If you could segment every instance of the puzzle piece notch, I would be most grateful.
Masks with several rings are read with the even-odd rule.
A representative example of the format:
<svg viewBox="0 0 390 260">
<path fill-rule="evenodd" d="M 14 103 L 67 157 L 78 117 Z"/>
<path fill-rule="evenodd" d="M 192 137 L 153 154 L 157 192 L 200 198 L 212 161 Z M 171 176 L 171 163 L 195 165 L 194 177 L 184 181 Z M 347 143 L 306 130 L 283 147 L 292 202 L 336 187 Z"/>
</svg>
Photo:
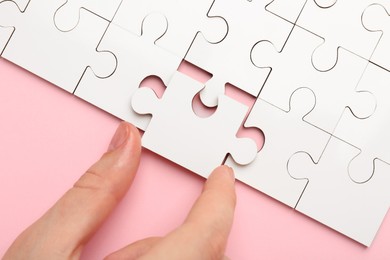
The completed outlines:
<svg viewBox="0 0 390 260">
<path fill-rule="evenodd" d="M 0 24 L 15 27 L 15 31 L 3 53 L 3 57 L 68 91 L 73 92 L 87 67 L 91 67 L 96 74 L 100 77 L 107 77 L 111 75 L 116 67 L 115 57 L 110 53 L 106 51 L 102 52 L 97 55 L 96 48 L 109 23 L 87 11 L 82 11 L 79 25 L 72 31 L 65 33 L 58 30 L 55 26 L 53 20 L 54 14 L 59 7 L 64 3 L 64 0 L 44 0 L 40 1 L 31 1 L 24 13 L 20 13 L 18 8 L 14 5 L 5 3 L 1 3 L 0 14 Z M 37 35 L 46 35 L 46 37 L 37 37 Z"/>
<path fill-rule="evenodd" d="M 369 63 L 359 83 L 357 90 L 365 89 L 371 93 L 376 99 L 376 108 L 374 113 L 369 117 L 360 119 L 355 116 L 349 110 L 345 110 L 341 117 L 336 129 L 334 135 L 351 144 L 357 147 L 361 150 L 361 154 L 354 158 L 350 165 L 349 171 L 352 179 L 359 183 L 363 183 L 369 180 L 374 172 L 373 163 L 376 158 L 388 163 L 390 162 L 390 137 L 387 135 L 390 130 L 390 121 L 388 115 L 388 111 L 390 111 L 390 105 L 388 101 L 390 97 L 390 75 L 388 71 L 376 65 Z"/>
<path fill-rule="evenodd" d="M 129 31 L 140 35 L 141 24 L 143 20 L 148 14 L 156 12 L 165 15 L 169 24 L 169 28 L 164 36 L 156 42 L 157 45 L 175 54 L 181 58 L 185 57 L 196 35 L 200 32 L 210 42 L 216 43 L 221 41 L 225 38 L 228 31 L 226 22 L 222 17 L 216 16 L 209 16 L 208 12 L 215 0 L 200 0 L 196 1 L 188 0 L 183 1 L 171 0 L 164 1 L 156 0 L 146 0 L 142 1 L 123 1 L 114 18 L 113 23 L 124 28 Z"/>
<path fill-rule="evenodd" d="M 380 4 L 373 4 L 367 7 L 362 16 L 362 22 L 366 29 L 373 32 L 381 32 L 382 34 L 381 38 L 370 60 L 374 63 L 390 71 L 390 55 L 388 49 L 389 44 L 390 46 L 390 4 L 388 3 L 386 7 Z"/>
<path fill-rule="evenodd" d="M 297 153 L 290 158 L 288 165 L 288 170 L 292 176 L 298 179 L 309 179 L 308 184 L 295 209 L 336 230 L 357 241 L 367 246 L 370 246 L 390 206 L 390 196 L 388 189 L 390 184 L 389 165 L 376 161 L 375 173 L 369 182 L 359 184 L 351 180 L 348 173 L 348 163 L 359 153 L 358 149 L 346 143 L 339 139 L 333 137 L 327 146 L 324 153 L 317 164 L 313 162 L 309 155 L 303 152 Z"/>
<path fill-rule="evenodd" d="M 55 24 L 58 29 L 62 31 L 69 31 L 75 28 L 79 22 L 81 9 L 87 10 L 95 14 L 108 21 L 112 21 L 115 13 L 123 0 L 67 0 L 56 12 L 54 18 Z"/>
<path fill-rule="evenodd" d="M 305 122 L 303 119 L 315 106 L 315 95 L 310 89 L 304 88 L 300 88 L 293 93 L 290 99 L 290 109 L 285 111 L 259 98 L 245 123 L 245 127 L 255 127 L 259 129 L 264 133 L 265 139 L 264 146 L 258 153 L 255 160 L 251 164 L 243 166 L 237 164 L 229 157 L 225 163 L 234 169 L 237 179 L 259 190 L 291 207 L 295 207 L 307 183 L 307 180 L 297 180 L 291 177 L 287 170 L 287 163 L 290 157 L 298 151 L 307 151 L 318 161 L 331 135 Z"/>
<path fill-rule="evenodd" d="M 346 50 L 340 49 L 340 59 L 336 66 L 331 70 L 327 72 L 320 72 L 311 65 L 312 51 L 322 40 L 321 38 L 304 29 L 295 26 L 285 46 L 281 52 L 277 50 L 271 42 L 267 41 L 260 41 L 252 49 L 251 57 L 254 64 L 259 67 L 269 67 L 271 71 L 263 88 L 259 97 L 265 100 L 284 110 L 289 110 L 289 100 L 293 92 L 300 87 L 306 87 L 311 89 L 315 93 L 316 99 L 316 106 L 312 112 L 305 117 L 306 121 L 332 134 L 345 108 L 350 107 L 359 118 L 365 118 L 370 116 L 375 110 L 376 101 L 369 92 L 363 89 L 357 91 L 356 87 L 368 63 L 369 62 Z"/>
<path fill-rule="evenodd" d="M 150 120 L 150 117 L 142 116 L 134 112 L 131 106 L 131 99 L 133 94 L 138 88 L 142 81 L 147 77 L 154 75 L 158 76 L 167 86 L 171 78 L 180 65 L 181 59 L 175 55 L 164 50 L 153 43 L 164 34 L 168 26 L 165 16 L 158 14 L 150 14 L 144 20 L 142 24 L 142 35 L 140 36 L 133 34 L 114 24 L 110 25 L 97 49 L 100 50 L 106 49 L 114 52 L 117 59 L 117 68 L 112 76 L 104 79 L 96 77 L 91 71 L 87 71 L 81 80 L 74 94 L 122 119 L 132 123 L 144 131 Z"/>
<path fill-rule="evenodd" d="M 202 176 L 207 177 L 215 167 L 221 164 L 228 153 L 240 164 L 248 164 L 253 160 L 257 152 L 256 144 L 252 140 L 244 138 L 237 138 L 236 134 L 245 117 L 248 107 L 226 96 L 220 96 L 218 106 L 214 114 L 207 118 L 200 118 L 196 116 L 192 109 L 193 98 L 204 88 L 202 84 L 183 74 L 177 72 L 170 82 L 162 98 L 158 99 L 152 89 L 142 88 L 135 93 L 132 99 L 132 105 L 135 111 L 141 114 L 152 114 L 152 119 L 146 130 L 142 140 L 144 147 Z"/>
<path fill-rule="evenodd" d="M 198 35 L 195 39 L 185 59 L 214 75 L 212 80 L 201 93 L 202 102 L 207 106 L 212 107 L 218 104 L 218 96 L 223 94 L 225 84 L 229 83 L 237 87 L 255 97 L 259 95 L 261 89 L 269 73 L 268 69 L 259 68 L 253 65 L 250 57 L 252 48 L 258 41 L 266 39 L 272 41 L 279 50 L 283 47 L 294 25 L 287 22 L 283 19 L 266 10 L 266 6 L 272 1 L 268 0 L 249 1 L 245 0 L 240 1 L 232 0 L 216 0 L 210 11 L 210 15 L 225 17 L 229 27 L 229 31 L 225 39 L 221 42 L 217 44 L 211 44 Z M 255 30 L 248 30 L 247 27 L 249 23 Z"/>
<path fill-rule="evenodd" d="M 324 39 L 324 43 L 319 46 L 313 54 L 313 61 L 315 68 L 321 71 L 327 71 L 332 69 L 338 61 L 339 49 L 344 48 L 365 59 L 369 60 L 375 49 L 380 37 L 380 33 L 371 32 L 366 30 L 362 24 L 361 17 L 365 9 L 373 0 L 356 1 L 350 0 L 338 1 L 329 8 L 321 8 L 322 3 L 327 6 L 331 1 L 320 1 L 308 0 L 305 5 L 302 12 L 297 21 L 297 25 L 310 31 L 318 35 Z M 375 1 L 386 2 L 382 0 Z"/>
</svg>

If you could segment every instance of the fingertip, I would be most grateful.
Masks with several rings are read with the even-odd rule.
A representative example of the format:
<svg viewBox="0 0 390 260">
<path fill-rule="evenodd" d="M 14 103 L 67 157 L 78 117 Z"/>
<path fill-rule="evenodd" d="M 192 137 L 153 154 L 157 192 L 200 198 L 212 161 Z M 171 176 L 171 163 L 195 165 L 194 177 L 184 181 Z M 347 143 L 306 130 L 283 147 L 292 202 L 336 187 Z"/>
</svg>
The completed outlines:
<svg viewBox="0 0 390 260">
<path fill-rule="evenodd" d="M 140 147 L 136 150 L 140 150 L 141 142 L 141 137 L 139 132 L 137 128 L 133 125 L 125 121 L 122 121 L 117 128 L 116 132 L 112 138 L 107 151 L 111 152 L 120 148 L 123 146 L 125 146 L 127 142 L 129 142 L 136 147 Z"/>
<path fill-rule="evenodd" d="M 233 183 L 235 182 L 235 176 L 234 172 L 232 168 L 226 165 L 220 165 L 222 166 L 218 166 L 210 175 L 208 179 L 224 178 L 227 181 L 229 181 Z"/>
</svg>

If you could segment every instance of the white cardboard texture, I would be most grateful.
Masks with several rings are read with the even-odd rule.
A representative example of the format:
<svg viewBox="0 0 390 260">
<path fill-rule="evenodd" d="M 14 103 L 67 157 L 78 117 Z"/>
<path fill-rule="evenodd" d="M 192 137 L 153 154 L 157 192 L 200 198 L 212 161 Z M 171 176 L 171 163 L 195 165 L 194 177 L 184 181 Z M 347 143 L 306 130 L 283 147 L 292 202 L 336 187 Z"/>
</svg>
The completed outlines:
<svg viewBox="0 0 390 260">
<path fill-rule="evenodd" d="M 348 109 L 344 112 L 334 134 L 338 137 L 356 146 L 361 149 L 361 153 L 357 157 L 353 159 L 349 167 L 351 178 L 358 182 L 364 182 L 369 181 L 374 171 L 373 165 L 376 158 L 384 161 L 390 164 L 390 119 L 389 115 L 390 107 L 390 73 L 387 71 L 373 64 L 369 64 L 359 84 L 358 89 L 366 89 L 372 93 L 376 99 L 376 108 L 374 114 L 365 119 L 357 119 Z"/>
<path fill-rule="evenodd" d="M 0 25 L 0 57 L 2 53 L 11 36 L 14 31 L 14 27 L 8 27 L 2 26 L 1 22 Z M 29 0 L 15 0 L 12 2 L 16 5 L 20 12 L 23 12 L 26 8 L 29 2 Z M 5 1 L 6 0 L 0 0 L 0 4 Z"/>
<path fill-rule="evenodd" d="M 134 91 L 138 90 L 139 86 L 143 79 L 151 75 L 156 75 L 160 77 L 167 86 L 171 78 L 181 63 L 181 59 L 159 47 L 154 44 L 155 40 L 162 36 L 165 32 L 168 25 L 164 16 L 157 14 L 151 14 L 143 21 L 143 35 L 139 36 L 129 32 L 113 24 L 110 25 L 101 42 L 98 49 L 102 51 L 109 50 L 113 52 L 117 59 L 117 68 L 113 75 L 107 78 L 98 78 L 90 69 L 86 72 L 76 90 L 74 94 L 87 101 L 111 113 L 124 120 L 131 122 L 141 129 L 145 130 L 150 118 L 138 114 L 134 112 L 131 106 L 131 98 Z"/>
<path fill-rule="evenodd" d="M 0 5 L 0 24 L 7 26 L 14 26 L 16 29 L 2 56 L 37 75 L 70 92 L 74 90 L 81 77 L 88 66 L 91 66 L 96 74 L 102 77 L 109 76 L 114 71 L 116 64 L 114 56 L 110 53 L 102 53 L 98 54 L 95 50 L 104 32 L 108 25 L 106 21 L 101 19 L 87 11 L 81 12 L 81 19 L 79 24 L 74 30 L 65 33 L 58 30 L 55 26 L 53 20 L 54 14 L 58 7 L 64 3 L 64 0 L 42 0 L 40 1 L 32 1 L 24 13 L 20 13 L 11 2 L 5 2 Z"/>
<path fill-rule="evenodd" d="M 295 27 L 284 49 L 280 53 L 276 52 L 274 47 L 268 42 L 259 42 L 254 48 L 252 52 L 252 58 L 257 66 L 262 67 L 269 66 L 272 70 L 260 95 L 261 98 L 287 111 L 289 108 L 289 100 L 291 95 L 297 88 L 304 87 L 310 88 L 315 94 L 316 98 L 316 105 L 314 109 L 304 120 L 332 134 L 339 119 L 346 106 L 356 103 L 356 100 L 360 100 L 363 107 L 356 111 L 357 115 L 362 118 L 371 115 L 375 108 L 373 105 L 373 98 L 365 93 L 356 92 L 355 89 L 364 70 L 369 62 L 347 51 L 340 49 L 339 52 L 340 59 L 334 68 L 327 72 L 321 72 L 315 69 L 311 63 L 311 54 L 313 49 L 321 40 L 320 38 L 303 29 Z"/>
<path fill-rule="evenodd" d="M 220 17 L 209 17 L 207 14 L 214 1 L 215 0 L 167 0 L 163 1 L 159 0 L 144 0 L 140 1 L 132 0 L 123 0 L 120 8 L 115 16 L 113 22 L 118 25 L 126 29 L 139 35 L 141 34 L 140 28 L 144 17 L 151 13 L 161 13 L 167 18 L 169 26 L 165 35 L 156 42 L 157 45 L 171 51 L 179 57 L 184 58 L 193 40 L 199 31 L 211 42 L 218 42 L 223 40 L 227 33 L 228 28 L 225 21 Z"/>
<path fill-rule="evenodd" d="M 307 0 L 295 0 L 293 1 L 289 0 L 273 0 L 266 8 L 267 10 L 283 18 L 292 23 L 295 23 L 299 16 Z"/>
<path fill-rule="evenodd" d="M 186 60 L 202 68 L 212 74 L 213 78 L 206 85 L 205 90 L 201 92 L 201 99 L 205 105 L 212 107 L 217 105 L 218 96 L 224 93 L 224 88 L 226 83 L 230 83 L 237 87 L 254 96 L 258 95 L 267 77 L 269 70 L 255 67 L 251 61 L 250 54 L 253 47 L 258 41 L 267 40 L 272 41 L 279 51 L 286 41 L 293 27 L 293 25 L 285 21 L 279 17 L 269 12 L 265 8 L 270 1 L 268 0 L 246 1 L 228 0 L 217 0 L 214 4 L 210 11 L 210 15 L 224 17 L 228 23 L 229 29 L 228 34 L 224 40 L 217 44 L 210 44 L 201 34 L 197 36 L 186 57 Z M 247 26 L 253 26 L 257 30 L 249 30 Z"/>
<path fill-rule="evenodd" d="M 261 99 L 257 100 L 245 124 L 246 127 L 256 127 L 262 130 L 265 138 L 265 142 L 263 147 L 251 164 L 243 166 L 237 164 L 229 157 L 226 163 L 234 169 L 237 179 L 294 208 L 307 183 L 307 180 L 297 180 L 292 178 L 287 171 L 287 163 L 290 157 L 295 153 L 299 151 L 305 151 L 309 152 L 313 159 L 318 161 L 319 158 L 330 137 L 330 135 L 315 127 L 303 121 L 303 117 L 311 111 L 315 105 L 315 96 L 311 90 L 303 88 L 294 92 L 291 98 L 291 107 L 290 111 L 284 111 Z"/>
<path fill-rule="evenodd" d="M 108 22 L 112 20 L 117 10 L 120 5 L 122 0 L 68 0 L 65 4 L 58 9 L 55 15 L 55 24 L 60 30 L 67 31 L 71 30 L 76 27 L 79 21 L 79 17 L 80 9 L 83 8 L 107 20 Z"/>
<path fill-rule="evenodd" d="M 329 1 L 319 0 L 308 0 L 297 22 L 298 25 L 324 38 L 324 44 L 318 47 L 313 54 L 313 62 L 316 68 L 320 70 L 329 70 L 337 63 L 338 57 L 338 48 L 341 47 L 350 51 L 366 59 L 370 58 L 381 36 L 381 32 L 371 32 L 365 29 L 361 21 L 362 14 L 367 6 L 374 2 L 385 2 L 388 0 L 358 0 L 360 1 L 350 0 L 335 1 L 334 5 L 328 8 L 322 8 L 319 6 L 329 6 Z"/>
<path fill-rule="evenodd" d="M 390 166 L 380 161 L 376 161 L 376 171 L 370 181 L 362 184 L 359 184 L 351 180 L 348 173 L 348 165 L 350 160 L 359 153 L 358 149 L 336 138 L 332 138 L 325 150 L 318 164 L 314 164 L 309 155 L 303 152 L 295 154 L 290 160 L 288 165 L 288 169 L 291 175 L 297 178 L 308 178 L 309 182 L 296 208 L 299 211 L 309 216 L 359 242 L 367 246 L 370 246 L 390 206 L 390 193 L 388 192 L 390 183 Z"/>
<path fill-rule="evenodd" d="M 381 38 L 370 60 L 375 63 L 390 71 L 390 54 L 389 50 L 390 42 L 390 3 L 388 0 L 385 6 L 377 4 L 370 5 L 364 12 L 362 18 L 363 24 L 368 30 L 376 32 L 378 31 L 382 33 Z"/>
<path fill-rule="evenodd" d="M 239 164 L 248 164 L 254 159 L 257 149 L 253 140 L 245 138 L 236 138 L 236 134 L 245 117 L 248 107 L 226 96 L 220 96 L 218 107 L 214 114 L 207 118 L 201 118 L 194 114 L 192 107 L 192 101 L 196 94 L 203 89 L 204 85 L 183 74 L 177 72 L 171 80 L 162 98 L 158 99 L 152 90 L 147 88 L 142 88 L 133 95 L 132 104 L 135 111 L 141 114 L 152 113 L 152 118 L 142 139 L 143 146 L 152 151 L 204 177 L 208 176 L 214 168 L 221 164 L 229 152 Z"/>
</svg>

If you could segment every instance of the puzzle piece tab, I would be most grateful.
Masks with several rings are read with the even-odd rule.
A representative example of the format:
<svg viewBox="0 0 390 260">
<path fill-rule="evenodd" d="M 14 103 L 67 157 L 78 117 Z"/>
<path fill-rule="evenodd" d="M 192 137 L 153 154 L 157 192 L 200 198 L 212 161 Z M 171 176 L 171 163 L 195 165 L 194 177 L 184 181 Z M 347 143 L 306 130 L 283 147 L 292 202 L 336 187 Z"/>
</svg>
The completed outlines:
<svg viewBox="0 0 390 260">
<path fill-rule="evenodd" d="M 371 32 L 365 29 L 361 20 L 364 10 L 371 4 L 375 2 L 385 2 L 388 0 L 340 0 L 336 1 L 322 0 L 308 0 L 297 22 L 298 25 L 324 38 L 324 43 L 319 46 L 313 53 L 313 64 L 318 70 L 325 71 L 334 67 L 338 60 L 342 60 L 338 52 L 340 47 L 348 50 L 368 60 L 373 53 L 381 35 L 381 32 Z"/>
<path fill-rule="evenodd" d="M 98 47 L 99 51 L 109 50 L 113 52 L 117 59 L 117 68 L 113 75 L 107 78 L 98 78 L 90 69 L 85 73 L 75 92 L 76 95 L 124 120 L 131 122 L 139 128 L 145 130 L 150 118 L 138 114 L 134 112 L 131 106 L 131 96 L 138 88 L 143 79 L 151 75 L 156 75 L 160 77 L 167 86 L 171 78 L 181 63 L 181 59 L 165 50 L 156 46 L 154 42 L 165 33 L 168 25 L 165 17 L 159 14 L 151 14 L 143 20 L 142 29 L 143 35 L 139 36 L 129 32 L 118 26 L 111 24 Z"/>
<path fill-rule="evenodd" d="M 253 47 L 259 40 L 268 40 L 274 43 L 278 51 L 282 48 L 294 26 L 265 9 L 271 0 L 261 0 L 251 1 L 243 0 L 239 1 L 235 0 L 217 0 L 211 9 L 209 15 L 224 17 L 229 25 L 229 32 L 225 39 L 219 43 L 213 44 L 204 39 L 205 38 L 198 34 L 185 59 L 212 74 L 213 78 L 206 85 L 205 90 L 201 92 L 201 99 L 205 105 L 212 107 L 217 105 L 218 96 L 224 93 L 226 83 L 229 83 L 256 97 L 257 97 L 269 73 L 268 69 L 259 68 L 253 65 L 250 55 Z M 257 29 L 255 30 L 249 30 L 248 25 Z"/>
<path fill-rule="evenodd" d="M 107 52 L 97 53 L 96 48 L 108 25 L 108 22 L 91 13 L 86 11 L 82 11 L 80 21 L 78 25 L 74 30 L 65 33 L 58 30 L 55 26 L 53 21 L 55 12 L 61 5 L 65 3 L 65 0 L 32 0 L 23 14 L 19 10 L 12 2 L 4 2 L 0 4 L 0 23 L 4 26 L 14 26 L 15 30 L 3 53 L 3 57 L 64 89 L 70 92 L 74 90 L 87 67 L 91 67 L 97 75 L 102 77 L 109 76 L 115 69 L 116 65 L 115 58 L 111 53 Z"/>
<path fill-rule="evenodd" d="M 275 50 L 274 46 L 266 41 L 259 42 L 253 49 L 252 54 L 252 59 L 258 67 L 270 67 L 272 70 L 260 95 L 261 98 L 279 107 L 284 110 L 289 110 L 289 100 L 291 95 L 297 88 L 304 87 L 310 88 L 315 94 L 316 98 L 316 105 L 313 111 L 305 117 L 306 121 L 332 134 L 343 111 L 345 107 L 350 106 L 356 109 L 355 114 L 362 118 L 367 117 L 372 114 L 375 107 L 375 100 L 366 92 L 356 92 L 355 89 L 368 62 L 352 53 L 342 49 L 339 50 L 340 59 L 336 65 L 332 70 L 325 72 L 321 72 L 317 70 L 312 66 L 311 59 L 312 51 L 321 40 L 319 37 L 299 27 L 295 27 L 284 48 L 280 53 Z M 361 107 L 351 106 L 359 101 Z"/>
<path fill-rule="evenodd" d="M 305 153 L 298 153 L 293 156 L 288 163 L 288 169 L 291 175 L 298 179 L 303 178 L 308 178 L 308 184 L 296 208 L 299 211 L 338 231 L 355 240 L 367 246 L 371 244 L 390 206 L 390 193 L 388 192 L 390 183 L 390 166 L 379 161 L 376 162 L 375 173 L 370 181 L 362 184 L 359 184 L 351 180 L 348 173 L 348 163 L 359 153 L 358 149 L 336 138 L 332 138 L 327 147 L 318 164 L 313 163 L 309 155 Z"/>
<path fill-rule="evenodd" d="M 315 96 L 311 90 L 303 88 L 295 91 L 291 98 L 291 111 L 284 111 L 261 99 L 257 100 L 245 124 L 246 127 L 257 127 L 263 131 L 265 138 L 264 146 L 258 154 L 256 158 L 251 164 L 243 166 L 237 164 L 229 157 L 226 164 L 232 167 L 236 174 L 237 179 L 292 207 L 295 207 L 307 183 L 307 180 L 297 180 L 291 177 L 287 170 L 287 163 L 290 157 L 295 153 L 299 151 L 305 151 L 309 153 L 314 160 L 318 160 L 330 137 L 327 133 L 303 121 L 303 117 L 311 111 L 315 105 Z"/>
<path fill-rule="evenodd" d="M 165 16 L 168 21 L 168 29 L 165 35 L 156 42 L 157 45 L 176 54 L 179 58 L 184 58 L 196 35 L 201 32 L 208 41 L 216 43 L 223 40 L 227 33 L 228 28 L 223 18 L 219 17 L 212 17 L 208 15 L 208 11 L 213 4 L 214 0 L 167 0 L 163 1 L 159 0 L 144 0 L 140 1 L 128 0 L 123 0 L 121 5 L 117 13 L 114 18 L 113 23 L 141 36 L 141 24 L 144 18 L 151 13 L 159 13 Z"/>
<path fill-rule="evenodd" d="M 220 96 L 218 106 L 214 114 L 206 118 L 200 118 L 193 112 L 192 102 L 196 94 L 203 89 L 203 85 L 178 71 L 171 80 L 162 98 L 158 99 L 152 90 L 147 88 L 142 88 L 133 95 L 132 103 L 134 110 L 141 114 L 152 114 L 152 118 L 142 139 L 143 146 L 172 161 L 202 176 L 207 177 L 215 167 L 221 164 L 228 153 L 232 154 L 233 158 L 240 164 L 249 164 L 254 158 L 257 151 L 256 145 L 253 140 L 244 138 L 237 138 L 236 134 L 245 117 L 248 107 L 226 96 Z"/>
<path fill-rule="evenodd" d="M 353 180 L 357 182 L 364 182 L 369 181 L 374 172 L 374 159 L 380 159 L 390 164 L 390 119 L 389 117 L 390 105 L 389 101 L 390 97 L 390 72 L 370 63 L 365 71 L 359 84 L 357 89 L 365 89 L 373 93 L 376 99 L 376 107 L 375 111 L 370 117 L 363 119 L 356 118 L 349 110 L 345 110 L 342 116 L 334 134 L 338 137 L 356 146 L 361 149 L 361 153 L 355 158 L 354 158 L 349 166 L 350 174 Z"/>
</svg>

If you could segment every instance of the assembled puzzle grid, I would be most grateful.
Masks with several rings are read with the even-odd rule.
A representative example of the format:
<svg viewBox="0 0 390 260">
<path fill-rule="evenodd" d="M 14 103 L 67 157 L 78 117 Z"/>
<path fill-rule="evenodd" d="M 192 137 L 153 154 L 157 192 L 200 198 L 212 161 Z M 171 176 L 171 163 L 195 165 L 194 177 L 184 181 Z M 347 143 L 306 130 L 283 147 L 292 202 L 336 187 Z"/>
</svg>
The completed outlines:
<svg viewBox="0 0 390 260">
<path fill-rule="evenodd" d="M 145 147 L 194 172 L 205 177 L 218 165 L 227 164 L 234 169 L 239 180 L 367 246 L 371 244 L 390 206 L 390 101 L 390 2 L 382 0 L 251 0 L 78 0 L 0 0 L 0 52 L 1 56 L 106 111 L 144 130 L 143 143 Z M 184 59 L 211 74 L 211 79 L 204 84 L 177 70 Z M 253 139 L 236 137 L 241 127 L 253 127 L 261 130 L 266 141 L 259 151 Z M 225 94 L 225 87 L 227 82 L 256 99 L 252 108 Z M 158 76 L 167 87 L 162 97 L 157 97 L 153 89 L 140 87 L 141 83 L 152 75 Z M 204 105 L 216 109 L 212 116 L 200 117 L 193 111 L 193 103 L 198 93 Z"/>
</svg>

